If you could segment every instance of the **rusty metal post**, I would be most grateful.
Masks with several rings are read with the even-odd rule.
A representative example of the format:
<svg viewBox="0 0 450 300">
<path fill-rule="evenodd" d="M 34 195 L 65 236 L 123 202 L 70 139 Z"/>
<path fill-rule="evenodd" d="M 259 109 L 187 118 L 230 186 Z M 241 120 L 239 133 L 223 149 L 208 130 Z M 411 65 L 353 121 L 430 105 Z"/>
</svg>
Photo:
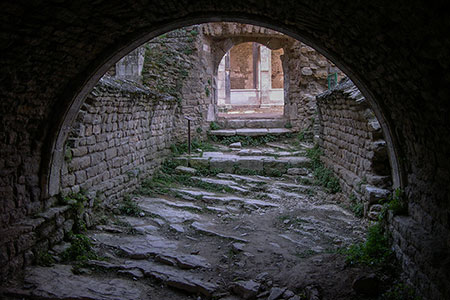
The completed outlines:
<svg viewBox="0 0 450 300">
<path fill-rule="evenodd" d="M 190 157 L 191 153 L 191 121 L 192 120 L 188 119 L 188 154 Z"/>
<path fill-rule="evenodd" d="M 190 157 L 191 153 L 191 121 L 195 120 L 187 116 L 184 116 L 186 117 L 184 118 L 188 120 L 188 154 Z"/>
</svg>

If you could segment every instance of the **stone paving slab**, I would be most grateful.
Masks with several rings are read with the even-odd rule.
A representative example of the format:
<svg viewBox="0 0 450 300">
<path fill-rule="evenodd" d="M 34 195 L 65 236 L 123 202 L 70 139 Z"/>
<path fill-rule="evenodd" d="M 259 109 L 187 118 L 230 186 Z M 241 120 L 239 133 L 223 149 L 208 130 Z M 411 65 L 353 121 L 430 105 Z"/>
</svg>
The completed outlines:
<svg viewBox="0 0 450 300">
<path fill-rule="evenodd" d="M 160 203 L 177 208 L 184 209 L 189 209 L 194 210 L 201 211 L 203 208 L 194 204 L 191 202 L 182 201 L 178 199 L 169 200 L 161 198 L 155 198 L 145 197 L 146 201 L 152 201 L 150 202 Z"/>
<path fill-rule="evenodd" d="M 243 182 L 250 183 L 267 183 L 270 178 L 262 179 L 259 177 L 255 176 L 251 176 L 239 175 L 228 173 L 220 173 L 216 175 L 216 177 L 224 179 L 232 179 Z"/>
<path fill-rule="evenodd" d="M 258 208 L 276 207 L 280 206 L 277 204 L 261 200 L 255 199 L 246 198 L 233 195 L 221 195 L 219 196 L 206 196 L 202 199 L 208 201 L 213 201 L 217 203 L 223 202 L 227 203 L 228 202 L 232 203 L 232 202 L 244 204 L 252 205 Z"/>
<path fill-rule="evenodd" d="M 138 200 L 138 204 L 141 209 L 150 214 L 156 215 L 163 219 L 169 223 L 182 223 L 187 221 L 191 221 L 200 220 L 201 218 L 199 215 L 185 210 L 179 209 L 169 206 L 163 204 L 159 202 L 154 202 L 145 198 L 141 198 Z"/>
<path fill-rule="evenodd" d="M 25 282 L 30 286 L 32 286 L 31 291 L 23 290 L 16 290 L 17 296 L 21 293 L 29 295 L 31 299 L 67 299 L 82 300 L 86 299 L 91 300 L 115 300 L 120 299 L 125 300 L 146 299 L 146 287 L 141 283 L 123 279 L 115 278 L 114 279 L 75 275 L 71 272 L 72 266 L 68 265 L 60 265 L 58 264 L 51 267 L 35 267 L 27 268 L 25 278 Z"/>
<path fill-rule="evenodd" d="M 244 239 L 235 236 L 220 232 L 219 232 L 213 228 L 217 228 L 216 224 L 210 223 L 205 223 L 193 222 L 191 225 L 192 228 L 198 231 L 207 235 L 210 235 L 219 237 L 224 239 L 228 239 L 236 241 L 241 242 L 247 243 L 248 241 Z"/>
<path fill-rule="evenodd" d="M 236 135 L 245 136 L 260 136 L 267 135 L 269 132 L 269 130 L 265 128 L 242 128 L 240 129 L 236 129 Z"/>
<path fill-rule="evenodd" d="M 114 248 L 121 250 L 127 257 L 141 259 L 160 254 L 163 254 L 169 250 L 175 250 L 178 246 L 178 242 L 166 239 L 166 238 L 150 234 L 140 235 L 129 235 L 123 236 L 106 233 L 94 233 L 90 236 L 95 242 Z"/>
<path fill-rule="evenodd" d="M 148 277 L 154 278 L 162 281 L 169 286 L 192 293 L 200 293 L 208 297 L 210 297 L 219 287 L 216 283 L 208 281 L 195 274 L 168 266 L 158 264 L 148 261 L 126 261 L 124 265 L 127 268 L 135 268 L 139 269 Z"/>
<path fill-rule="evenodd" d="M 296 132 L 295 131 L 291 129 L 281 128 L 268 128 L 270 129 L 264 128 L 239 128 L 237 129 L 227 129 L 211 130 L 210 133 L 211 135 L 220 136 L 232 136 L 236 135 L 243 136 L 262 136 L 270 134 L 274 135 L 278 135 L 290 133 Z"/>
</svg>

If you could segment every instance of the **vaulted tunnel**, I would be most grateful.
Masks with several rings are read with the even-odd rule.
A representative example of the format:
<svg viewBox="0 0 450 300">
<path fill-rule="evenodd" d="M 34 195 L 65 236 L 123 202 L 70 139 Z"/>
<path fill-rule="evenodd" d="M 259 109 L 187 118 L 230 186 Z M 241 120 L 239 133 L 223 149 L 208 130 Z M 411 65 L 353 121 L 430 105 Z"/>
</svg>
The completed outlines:
<svg viewBox="0 0 450 300">
<path fill-rule="evenodd" d="M 134 2 L 85 2 L 72 3 L 3 3 L 1 74 L 1 93 L 3 100 L 1 107 L 1 205 L 2 251 L 9 254 L 5 261 L 5 273 L 22 268 L 24 256 L 15 254 L 34 242 L 8 238 L 15 236 L 12 232 L 21 230 L 20 221 L 52 205 L 51 189 L 48 178 L 55 156 L 62 155 L 57 145 L 62 145 L 67 128 L 87 94 L 98 80 L 119 58 L 145 41 L 171 29 L 212 20 L 242 21 L 276 29 L 313 46 L 349 75 L 372 105 L 382 126 L 391 138 L 393 157 L 397 157 L 394 184 L 405 190 L 409 204 L 407 217 L 397 217 L 391 220 L 393 228 L 400 233 L 402 242 L 394 245 L 409 278 L 425 297 L 432 299 L 444 299 L 449 297 L 449 232 L 450 224 L 448 179 L 450 144 L 446 137 L 449 133 L 449 66 L 446 59 L 449 55 L 450 42 L 448 36 L 450 25 L 446 10 L 436 4 L 424 5 L 418 2 L 385 3 L 381 1 L 368 5 L 361 3 L 291 2 L 281 5 L 274 3 L 250 3 L 210 1 L 159 3 L 146 4 Z M 14 250 L 5 248 L 12 242 Z"/>
</svg>

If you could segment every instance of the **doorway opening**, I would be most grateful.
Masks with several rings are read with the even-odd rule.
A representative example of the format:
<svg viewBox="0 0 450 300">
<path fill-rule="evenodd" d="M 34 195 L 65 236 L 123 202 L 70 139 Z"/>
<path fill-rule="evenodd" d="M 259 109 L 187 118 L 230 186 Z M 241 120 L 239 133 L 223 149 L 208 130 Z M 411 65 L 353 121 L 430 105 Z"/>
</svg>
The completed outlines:
<svg viewBox="0 0 450 300">
<path fill-rule="evenodd" d="M 282 117 L 284 114 L 284 75 L 281 57 L 284 53 L 283 48 L 270 50 L 267 46 L 253 42 L 246 42 L 232 47 L 224 56 L 219 64 L 217 80 L 218 88 L 218 101 L 219 117 L 272 117 Z"/>
</svg>

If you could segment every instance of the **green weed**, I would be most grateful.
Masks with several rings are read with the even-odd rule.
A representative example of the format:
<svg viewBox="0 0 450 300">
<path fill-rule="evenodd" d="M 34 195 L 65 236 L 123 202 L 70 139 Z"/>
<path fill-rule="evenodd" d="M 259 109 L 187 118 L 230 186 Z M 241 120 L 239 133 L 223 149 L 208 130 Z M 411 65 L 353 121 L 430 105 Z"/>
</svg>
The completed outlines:
<svg viewBox="0 0 450 300">
<path fill-rule="evenodd" d="M 315 183 L 319 185 L 324 187 L 329 193 L 336 193 L 341 191 L 339 181 L 331 170 L 325 167 L 320 159 L 322 152 L 317 144 L 312 148 L 307 150 L 307 156 L 311 161 L 311 167 L 313 171 L 313 174 L 315 178 Z"/>
<path fill-rule="evenodd" d="M 383 208 L 379 216 L 379 220 L 383 220 L 386 216 L 387 215 L 387 211 L 392 211 L 394 215 L 406 215 L 408 211 L 407 208 L 406 200 L 404 198 L 404 192 L 400 189 L 396 189 L 390 196 L 389 198 L 384 201 L 382 201 L 383 207 Z"/>
<path fill-rule="evenodd" d="M 36 264 L 40 266 L 42 266 L 49 267 L 53 265 L 55 261 L 52 255 L 45 251 L 41 251 L 37 253 L 36 258 Z"/>
<path fill-rule="evenodd" d="M 213 120 L 210 124 L 210 129 L 213 130 L 217 130 L 221 129 L 221 126 L 215 122 Z"/>
<path fill-rule="evenodd" d="M 139 215 L 142 211 L 142 210 L 137 204 L 137 203 L 132 200 L 130 195 L 125 195 L 123 200 L 120 204 L 118 208 L 121 214 L 132 216 L 139 216 Z"/>
<path fill-rule="evenodd" d="M 247 146 L 260 146 L 265 144 L 269 142 L 273 142 L 281 140 L 286 139 L 286 134 L 282 135 L 276 136 L 269 134 L 270 135 L 260 136 L 237 136 L 239 135 L 231 136 L 217 136 L 211 135 L 210 138 L 213 142 L 217 142 L 226 145 L 228 145 L 232 143 L 241 142 L 242 146 L 246 147 Z"/>
<path fill-rule="evenodd" d="M 350 264 L 363 264 L 375 267 L 384 267 L 392 263 L 393 259 L 393 253 L 389 246 L 388 237 L 383 228 L 381 224 L 376 224 L 368 228 L 367 240 L 363 243 L 356 244 L 351 246 L 343 252 L 347 255 L 347 262 Z"/>
<path fill-rule="evenodd" d="M 181 185 L 193 187 L 196 187 L 210 191 L 219 192 L 223 191 L 231 193 L 233 190 L 229 187 L 194 179 L 188 174 L 179 174 L 174 171 L 178 164 L 171 160 L 167 160 L 162 165 L 160 169 L 153 177 L 143 181 L 140 188 L 137 191 L 137 193 L 146 195 L 165 194 L 170 194 L 176 196 L 176 192 L 172 192 L 171 188 Z M 217 174 L 223 170 L 215 169 L 208 170 L 207 168 L 202 168 L 199 172 L 204 174 L 208 174 L 212 175 Z"/>
<path fill-rule="evenodd" d="M 199 149 L 203 151 L 217 151 L 216 147 L 210 143 L 209 142 L 195 139 L 194 138 L 191 142 L 191 150 L 194 149 Z M 188 152 L 188 144 L 186 143 L 180 143 L 178 144 L 172 144 L 170 147 L 171 151 L 174 156 L 178 156 Z"/>
<path fill-rule="evenodd" d="M 86 195 L 86 191 L 82 190 L 78 193 L 71 193 L 65 196 L 60 196 L 60 202 L 66 205 L 70 205 L 73 210 L 75 223 L 74 224 L 73 231 L 78 233 L 86 231 L 86 225 L 82 218 L 86 206 L 89 200 Z"/>
<path fill-rule="evenodd" d="M 421 300 L 422 298 L 416 295 L 414 289 L 407 285 L 403 283 L 398 283 L 394 285 L 380 297 L 384 300 Z"/>
<path fill-rule="evenodd" d="M 70 238 L 71 242 L 71 246 L 63 252 L 61 254 L 61 258 L 65 261 L 75 261 L 82 262 L 93 259 L 99 259 L 99 256 L 93 251 L 92 246 L 90 239 L 86 236 L 82 234 L 73 234 Z"/>
</svg>

